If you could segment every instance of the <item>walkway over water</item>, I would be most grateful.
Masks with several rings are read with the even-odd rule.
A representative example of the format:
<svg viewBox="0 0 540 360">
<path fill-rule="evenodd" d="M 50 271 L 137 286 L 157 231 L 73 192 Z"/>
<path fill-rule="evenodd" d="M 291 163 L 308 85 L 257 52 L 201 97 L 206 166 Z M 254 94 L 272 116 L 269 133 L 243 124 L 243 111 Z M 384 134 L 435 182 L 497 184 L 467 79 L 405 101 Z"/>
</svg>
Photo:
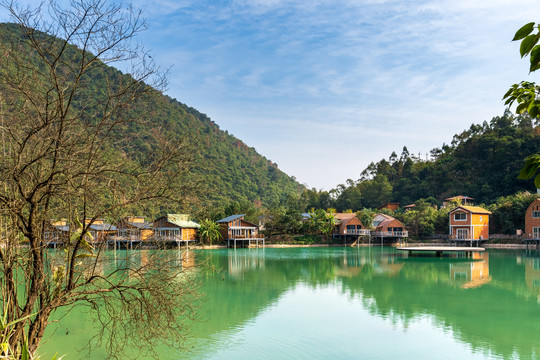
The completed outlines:
<svg viewBox="0 0 540 360">
<path fill-rule="evenodd" d="M 464 252 L 468 253 L 477 252 L 482 252 L 486 249 L 479 247 L 467 247 L 445 246 L 419 246 L 417 247 L 397 247 L 396 250 L 403 251 L 407 251 L 410 255 L 414 252 L 435 252 L 436 256 L 442 256 L 443 253 L 449 253 Z"/>
</svg>

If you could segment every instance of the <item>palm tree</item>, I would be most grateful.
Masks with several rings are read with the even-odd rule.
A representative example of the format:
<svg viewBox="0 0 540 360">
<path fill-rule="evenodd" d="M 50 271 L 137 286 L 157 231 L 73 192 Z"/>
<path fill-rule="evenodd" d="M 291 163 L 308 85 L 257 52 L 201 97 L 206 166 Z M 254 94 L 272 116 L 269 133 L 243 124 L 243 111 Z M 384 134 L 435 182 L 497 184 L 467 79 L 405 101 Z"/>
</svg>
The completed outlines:
<svg viewBox="0 0 540 360">
<path fill-rule="evenodd" d="M 200 239 L 212 245 L 213 242 L 218 241 L 222 237 L 220 231 L 219 232 L 220 227 L 217 223 L 209 219 L 206 219 L 200 222 L 200 228 L 198 232 Z"/>
</svg>

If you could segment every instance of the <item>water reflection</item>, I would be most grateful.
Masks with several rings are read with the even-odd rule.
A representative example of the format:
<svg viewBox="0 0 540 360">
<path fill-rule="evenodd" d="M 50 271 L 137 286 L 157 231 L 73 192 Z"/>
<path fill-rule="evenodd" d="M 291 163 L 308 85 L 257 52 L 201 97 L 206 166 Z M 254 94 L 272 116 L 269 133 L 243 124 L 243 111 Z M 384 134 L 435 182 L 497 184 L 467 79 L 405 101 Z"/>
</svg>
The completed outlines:
<svg viewBox="0 0 540 360">
<path fill-rule="evenodd" d="M 468 289 L 479 287 L 489 283 L 492 279 L 489 273 L 489 253 L 485 252 L 479 253 L 472 253 L 472 261 L 453 263 L 450 264 L 450 278 L 457 283 L 461 283 L 461 288 Z"/>
<path fill-rule="evenodd" d="M 469 358 L 536 358 L 540 351 L 536 336 L 540 331 L 540 304 L 536 303 L 540 295 L 540 256 L 520 251 L 489 251 L 470 257 L 404 257 L 392 248 L 363 248 L 232 249 L 224 250 L 178 252 L 174 266 L 191 267 L 202 262 L 220 270 L 216 275 L 206 274 L 202 288 L 207 298 L 201 306 L 202 322 L 194 325 L 188 345 L 192 350 L 188 355 L 164 353 L 163 359 L 194 358 L 218 358 L 225 345 L 234 341 L 234 346 L 244 349 L 248 359 L 251 350 L 258 353 L 269 345 L 243 342 L 244 336 L 260 337 L 261 325 L 267 333 L 282 332 L 293 325 L 306 332 L 314 327 L 313 320 L 322 319 L 322 313 L 335 320 L 335 326 L 324 323 L 324 338 L 331 336 L 348 340 L 339 348 L 331 349 L 332 344 L 326 343 L 324 351 L 331 351 L 335 359 L 344 354 L 349 342 L 360 348 L 380 348 L 388 351 L 388 339 L 383 336 L 378 340 L 368 334 L 386 326 L 389 320 L 393 328 L 382 334 L 391 334 L 393 343 L 408 342 L 411 348 L 422 347 L 423 343 L 413 343 L 406 333 L 420 328 L 426 338 L 436 333 L 455 342 L 456 349 L 469 354 Z M 290 357 L 301 358 L 312 351 L 313 343 L 303 338 L 303 331 L 298 330 L 283 348 L 290 347 L 294 352 Z M 352 313 L 341 313 L 335 299 L 326 304 L 323 297 L 335 291 L 353 308 L 366 313 L 362 321 L 348 321 Z M 149 253 L 141 252 L 109 254 L 115 267 L 123 266 L 127 260 L 144 264 Z M 295 305 L 283 322 L 271 316 L 287 306 L 291 306 L 292 298 Z M 406 354 L 396 350 L 392 357 L 408 358 Z M 355 337 L 355 333 L 365 333 L 365 339 Z M 321 307 L 314 309 L 309 306 L 316 303 Z M 438 354 L 425 354 L 427 359 Z"/>
</svg>

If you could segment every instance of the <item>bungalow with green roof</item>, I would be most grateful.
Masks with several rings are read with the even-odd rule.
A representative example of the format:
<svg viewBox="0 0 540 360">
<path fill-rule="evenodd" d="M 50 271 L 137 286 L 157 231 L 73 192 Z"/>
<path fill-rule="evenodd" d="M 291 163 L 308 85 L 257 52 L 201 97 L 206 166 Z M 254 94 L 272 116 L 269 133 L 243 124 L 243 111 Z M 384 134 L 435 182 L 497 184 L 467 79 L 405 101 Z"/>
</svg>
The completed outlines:
<svg viewBox="0 0 540 360">
<path fill-rule="evenodd" d="M 197 229 L 199 229 L 200 225 L 190 219 L 189 215 L 185 214 L 167 214 L 167 215 L 160 217 L 154 221 L 153 225 L 154 229 L 154 239 L 159 242 L 176 241 L 176 242 L 183 241 L 195 241 L 196 239 Z"/>
</svg>

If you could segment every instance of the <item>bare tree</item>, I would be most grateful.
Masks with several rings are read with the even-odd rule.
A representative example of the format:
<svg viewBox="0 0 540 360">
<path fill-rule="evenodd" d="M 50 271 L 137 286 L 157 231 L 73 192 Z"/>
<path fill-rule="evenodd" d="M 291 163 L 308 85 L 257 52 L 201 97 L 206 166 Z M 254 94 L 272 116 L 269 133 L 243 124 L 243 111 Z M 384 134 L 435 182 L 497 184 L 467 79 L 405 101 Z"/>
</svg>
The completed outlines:
<svg viewBox="0 0 540 360">
<path fill-rule="evenodd" d="M 0 129 L 2 144 L 0 164 L 0 250 L 2 317 L 1 332 L 4 356 L 20 357 L 23 352 L 35 353 L 52 313 L 60 307 L 87 304 L 95 308 L 109 336 L 107 342 L 111 351 L 124 344 L 145 345 L 158 338 L 178 346 L 186 330 L 185 321 L 194 317 L 192 301 L 198 297 L 197 287 L 189 273 L 182 273 L 178 264 L 167 257 L 168 252 L 149 252 L 143 261 L 128 261 L 120 268 L 108 269 L 102 244 L 91 246 L 88 227 L 98 218 L 116 219 L 131 209 L 162 202 L 185 200 L 190 189 L 189 173 L 190 153 L 185 142 L 158 125 L 152 125 L 153 137 L 160 140 L 153 144 L 153 154 L 143 163 L 131 157 L 130 141 L 133 123 L 148 121 L 150 104 L 165 84 L 163 73 L 153 64 L 150 56 L 134 42 L 135 35 L 146 27 L 139 12 L 100 0 L 72 0 L 66 8 L 51 0 L 35 8 L 19 7 L 13 0 L 0 0 L 0 5 L 9 10 L 13 24 L 0 24 Z M 44 235 L 51 218 L 66 218 L 71 226 L 65 252 L 55 258 L 45 247 Z M 105 87 L 91 88 L 95 77 L 100 77 Z M 115 64 L 127 70 L 128 76 L 106 65 Z"/>
</svg>

